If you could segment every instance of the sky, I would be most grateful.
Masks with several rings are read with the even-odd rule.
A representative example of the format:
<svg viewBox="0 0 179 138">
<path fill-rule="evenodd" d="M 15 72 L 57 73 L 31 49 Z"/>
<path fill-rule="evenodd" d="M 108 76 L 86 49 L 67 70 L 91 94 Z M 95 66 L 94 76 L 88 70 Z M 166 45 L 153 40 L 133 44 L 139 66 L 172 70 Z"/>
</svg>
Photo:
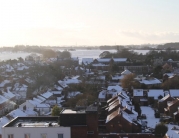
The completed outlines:
<svg viewBox="0 0 179 138">
<path fill-rule="evenodd" d="M 117 45 L 146 44 L 155 44 L 171 42 L 179 42 L 179 0 L 0 0 L 0 46 L 30 45 L 53 46 L 62 46 L 67 45 L 82 46 Z"/>
</svg>

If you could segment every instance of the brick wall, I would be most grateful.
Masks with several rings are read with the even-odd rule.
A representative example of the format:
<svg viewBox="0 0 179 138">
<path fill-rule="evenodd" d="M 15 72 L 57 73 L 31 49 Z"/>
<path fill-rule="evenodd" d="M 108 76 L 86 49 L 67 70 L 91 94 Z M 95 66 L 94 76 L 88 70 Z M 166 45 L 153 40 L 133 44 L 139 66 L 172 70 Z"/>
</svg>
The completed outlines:
<svg viewBox="0 0 179 138">
<path fill-rule="evenodd" d="M 72 126 L 71 129 L 71 138 L 87 138 L 87 126 Z"/>
</svg>

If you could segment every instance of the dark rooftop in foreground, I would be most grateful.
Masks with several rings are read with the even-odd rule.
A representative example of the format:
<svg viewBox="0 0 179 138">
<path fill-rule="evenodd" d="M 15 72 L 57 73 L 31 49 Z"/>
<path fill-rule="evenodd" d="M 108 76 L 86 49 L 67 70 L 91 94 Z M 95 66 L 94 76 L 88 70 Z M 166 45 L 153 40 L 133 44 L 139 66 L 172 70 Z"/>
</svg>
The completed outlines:
<svg viewBox="0 0 179 138">
<path fill-rule="evenodd" d="M 69 109 L 66 109 L 62 110 L 61 114 L 82 114 L 86 113 L 85 110 L 77 110 Z"/>
<path fill-rule="evenodd" d="M 91 105 L 89 106 L 84 108 L 78 109 L 67 109 L 69 108 L 62 110 L 60 114 L 86 114 L 88 112 L 97 112 L 98 111 L 98 107 L 95 105 Z"/>
<path fill-rule="evenodd" d="M 18 117 L 14 119 L 7 124 L 2 127 L 59 127 L 59 117 Z"/>
</svg>

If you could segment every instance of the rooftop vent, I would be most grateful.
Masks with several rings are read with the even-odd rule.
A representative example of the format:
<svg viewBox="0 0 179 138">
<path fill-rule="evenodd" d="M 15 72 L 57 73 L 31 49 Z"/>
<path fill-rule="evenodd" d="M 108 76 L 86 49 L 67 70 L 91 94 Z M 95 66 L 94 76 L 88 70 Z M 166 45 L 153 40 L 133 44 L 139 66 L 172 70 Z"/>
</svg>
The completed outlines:
<svg viewBox="0 0 179 138">
<path fill-rule="evenodd" d="M 52 123 L 49 123 L 49 127 L 53 126 L 52 125 Z"/>
<path fill-rule="evenodd" d="M 19 123 L 18 122 L 17 127 L 21 127 L 22 125 L 23 124 Z"/>
</svg>

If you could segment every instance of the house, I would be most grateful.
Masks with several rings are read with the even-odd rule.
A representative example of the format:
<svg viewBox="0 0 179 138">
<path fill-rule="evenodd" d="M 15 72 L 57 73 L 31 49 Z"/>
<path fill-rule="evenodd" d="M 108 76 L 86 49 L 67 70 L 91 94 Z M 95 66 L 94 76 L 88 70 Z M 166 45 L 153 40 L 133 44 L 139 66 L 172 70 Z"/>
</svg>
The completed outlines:
<svg viewBox="0 0 179 138">
<path fill-rule="evenodd" d="M 164 113 L 164 108 L 167 107 L 167 103 L 172 101 L 175 99 L 173 98 L 172 98 L 170 94 L 167 94 L 167 95 L 162 98 L 163 99 L 158 100 L 158 107 L 159 113 Z"/>
<path fill-rule="evenodd" d="M 85 70 L 83 70 L 85 69 L 79 66 L 76 66 L 72 72 L 72 75 L 77 75 L 82 76 L 83 75 Z"/>
<path fill-rule="evenodd" d="M 82 65 L 84 66 L 88 66 L 93 62 L 93 58 L 82 58 Z"/>
<path fill-rule="evenodd" d="M 91 69 L 92 67 L 92 71 L 97 70 L 99 70 L 108 71 L 109 67 L 110 66 L 103 63 L 92 63 L 91 67 L 92 65 Z"/>
<path fill-rule="evenodd" d="M 3 103 L 3 107 L 4 109 L 0 111 L 3 111 L 3 113 L 9 112 L 10 111 L 14 109 L 15 109 L 15 108 L 17 105 L 15 101 L 15 95 L 10 92 L 2 92 L 2 96 L 7 99 L 5 103 Z"/>
<path fill-rule="evenodd" d="M 3 126 L 8 123 L 9 123 L 10 120 L 6 117 L 4 116 L 0 118 L 0 138 L 2 138 L 2 128 L 1 130 L 2 126 Z"/>
<path fill-rule="evenodd" d="M 20 96 L 19 99 L 16 100 L 21 100 L 26 99 L 27 91 L 28 86 L 24 84 L 16 83 L 13 88 L 12 93 L 16 95 L 17 94 Z"/>
<path fill-rule="evenodd" d="M 133 89 L 133 102 L 138 103 L 142 104 L 140 105 L 146 105 L 144 106 L 148 105 L 147 92 L 147 90 L 139 89 Z"/>
<path fill-rule="evenodd" d="M 118 93 L 122 91 L 122 87 L 118 85 L 114 85 L 116 86 L 108 86 L 107 91 L 106 98 L 107 100 L 113 97 L 118 94 Z"/>
<path fill-rule="evenodd" d="M 171 89 L 168 91 L 171 96 L 171 97 L 178 98 L 179 98 L 179 89 Z"/>
<path fill-rule="evenodd" d="M 126 69 L 127 70 L 122 71 L 119 75 L 119 73 L 112 76 L 111 78 L 111 82 L 114 83 L 118 83 L 126 76 L 124 75 L 132 74 L 132 72 L 130 72 L 130 71 Z"/>
<path fill-rule="evenodd" d="M 17 109 L 14 110 L 7 114 L 6 117 L 10 120 L 11 120 L 19 116 L 20 117 L 24 117 L 28 116 L 26 113 L 21 110 L 17 108 Z"/>
<path fill-rule="evenodd" d="M 4 71 L 6 75 L 10 75 L 14 74 L 15 70 L 14 69 L 11 65 L 7 64 L 3 67 L 6 67 L 4 68 L 5 70 Z"/>
<path fill-rule="evenodd" d="M 178 122 L 179 120 L 179 106 L 178 109 L 174 114 L 173 112 L 174 120 Z"/>
<path fill-rule="evenodd" d="M 130 103 L 130 99 L 124 93 L 120 93 L 117 97 L 119 98 L 115 99 L 117 98 L 111 98 L 111 100 L 107 102 L 108 104 L 108 114 L 106 120 L 106 125 L 107 133 L 118 133 L 122 132 L 131 133 L 140 132 L 140 125 L 136 123 L 134 123 L 134 120 L 137 120 L 137 114 L 133 109 Z"/>
<path fill-rule="evenodd" d="M 22 63 L 17 63 L 16 70 L 19 72 L 29 69 L 29 67 L 28 67 Z"/>
<path fill-rule="evenodd" d="M 7 88 L 7 91 L 6 92 L 2 92 L 2 95 L 6 98 L 11 101 L 15 101 L 16 99 L 15 94 L 13 94 L 9 89 L 11 88 Z"/>
<path fill-rule="evenodd" d="M 124 111 L 120 109 L 117 109 L 117 110 L 108 115 L 106 121 L 106 128 L 108 133 L 117 133 L 121 132 L 122 134 L 122 132 L 129 133 L 135 133 L 140 132 L 140 125 L 139 125 L 132 121 L 135 120 L 137 120 L 137 115 L 132 114 L 128 114 Z"/>
<path fill-rule="evenodd" d="M 107 90 L 103 90 L 99 92 L 98 99 L 100 102 L 106 102 L 106 98 Z"/>
<path fill-rule="evenodd" d="M 108 113 L 109 114 L 110 114 L 120 107 L 120 103 L 119 99 L 114 100 L 113 102 L 109 103 L 107 108 L 106 109 Z"/>
<path fill-rule="evenodd" d="M 163 82 L 164 82 L 170 78 L 174 77 L 176 74 L 172 73 L 167 73 L 163 74 Z"/>
<path fill-rule="evenodd" d="M 155 104 L 157 107 L 157 103 L 159 99 L 163 98 L 165 94 L 163 90 L 164 89 L 149 89 L 147 94 L 148 96 L 148 100 L 149 104 Z"/>
<path fill-rule="evenodd" d="M 58 82 L 61 87 L 64 88 L 68 87 L 69 84 L 77 84 L 81 83 L 81 80 L 77 79 L 80 77 L 78 76 L 74 76 L 72 77 L 65 77 L 63 81 L 59 80 Z"/>
<path fill-rule="evenodd" d="M 40 104 L 38 101 L 32 100 L 26 100 L 26 102 L 22 105 L 21 105 L 20 109 L 23 110 L 28 110 L 26 109 L 30 110 L 34 110 L 38 112 L 40 116 L 41 115 L 44 115 L 50 112 L 51 110 L 51 106 L 48 104 L 40 102 Z"/>
<path fill-rule="evenodd" d="M 120 74 L 116 74 L 111 77 L 111 82 L 119 83 L 121 79 L 122 80 L 124 77 L 125 76 Z"/>
<path fill-rule="evenodd" d="M 50 104 L 46 103 L 45 102 L 47 97 L 50 97 L 50 94 L 48 93 L 44 93 L 46 94 L 42 94 L 42 96 L 37 96 L 37 98 L 33 98 L 33 100 L 26 100 L 26 102 L 22 103 L 24 104 L 19 105 L 19 109 L 21 109 L 23 111 L 29 110 L 33 110 L 37 112 L 38 112 L 39 115 L 44 115 L 50 112 L 51 112 L 51 108 Z M 56 101 L 55 102 L 56 104 Z"/>
<path fill-rule="evenodd" d="M 0 115 L 2 115 L 6 112 L 8 103 L 9 100 L 3 96 L 1 94 L 0 96 Z"/>
<path fill-rule="evenodd" d="M 132 73 L 128 70 L 126 69 L 120 74 L 124 76 L 130 74 Z"/>
<path fill-rule="evenodd" d="M 109 64 L 112 62 L 112 63 L 116 64 L 121 63 L 125 63 L 129 62 L 129 59 L 127 58 L 98 58 L 100 59 L 96 59 L 92 62 L 96 63 Z"/>
<path fill-rule="evenodd" d="M 18 137 L 19 138 L 28 138 L 32 137 L 37 138 L 59 138 L 71 138 L 71 128 L 62 126 L 59 123 L 59 117 L 18 117 L 11 121 L 7 124 L 2 127 L 2 137 L 5 138 L 14 138 Z M 22 133 L 19 133 L 20 132 Z"/>
<path fill-rule="evenodd" d="M 99 132 L 98 137 L 102 138 L 107 136 L 110 137 L 118 138 L 119 137 L 131 137 L 129 138 L 138 137 L 142 137 L 140 138 L 147 137 L 156 137 L 151 133 L 155 131 L 154 130 L 156 124 L 159 123 L 159 119 L 154 117 L 154 112 L 152 108 L 147 106 L 140 106 L 142 115 L 140 119 L 138 116 L 138 113 L 135 111 L 131 101 L 130 96 L 129 98 L 125 92 L 121 92 L 117 94 L 119 95 L 113 97 L 107 101 L 107 106 L 105 106 L 105 111 L 106 109 L 107 113 L 105 124 L 105 128 L 102 129 L 104 130 L 99 129 Z M 143 91 L 142 90 L 135 96 L 139 96 L 143 95 Z M 136 137 L 136 132 L 139 135 L 137 136 Z M 147 134 L 148 132 L 148 135 L 144 135 Z M 103 123 L 101 122 L 100 122 L 101 124 Z"/>
<path fill-rule="evenodd" d="M 175 99 L 174 100 L 167 103 L 167 107 L 165 108 L 164 109 L 166 115 L 170 115 L 172 118 L 174 114 L 177 110 L 178 112 L 179 103 L 179 99 L 177 98 Z"/>
<path fill-rule="evenodd" d="M 82 94 L 81 92 L 77 91 L 70 91 L 72 92 L 68 92 L 67 98 L 70 98 L 68 99 L 76 97 L 77 95 Z"/>
<path fill-rule="evenodd" d="M 70 109 L 64 109 L 60 114 L 60 125 L 66 127 L 70 127 L 71 129 L 71 138 L 83 137 L 84 138 L 97 138 L 98 136 L 98 109 L 96 105 L 92 105 L 90 106 L 89 106 L 85 109 L 78 109 L 74 110 Z"/>
<path fill-rule="evenodd" d="M 68 86 L 65 81 L 59 80 L 58 83 L 60 86 L 60 87 L 65 88 L 69 87 Z"/>
<path fill-rule="evenodd" d="M 156 78 L 149 76 L 145 77 L 141 76 L 138 76 L 134 79 L 139 82 L 142 87 L 142 85 L 149 89 L 153 87 L 159 87 L 160 86 L 162 82 Z"/>
<path fill-rule="evenodd" d="M 9 80 L 2 80 L 4 81 L 0 82 L 0 89 L 5 87 L 6 85 L 11 83 L 11 81 Z"/>
<path fill-rule="evenodd" d="M 150 69 L 149 66 L 145 65 L 140 65 L 136 66 L 135 64 L 133 65 L 123 66 L 119 66 L 120 69 L 125 69 L 130 70 L 130 71 L 135 73 L 136 74 L 144 74 L 148 73 Z"/>
<path fill-rule="evenodd" d="M 172 64 L 168 63 L 165 63 L 162 67 L 164 71 L 173 71 L 173 69 Z"/>
<path fill-rule="evenodd" d="M 99 133 L 98 138 L 156 138 L 154 134 L 148 133 Z"/>
</svg>

